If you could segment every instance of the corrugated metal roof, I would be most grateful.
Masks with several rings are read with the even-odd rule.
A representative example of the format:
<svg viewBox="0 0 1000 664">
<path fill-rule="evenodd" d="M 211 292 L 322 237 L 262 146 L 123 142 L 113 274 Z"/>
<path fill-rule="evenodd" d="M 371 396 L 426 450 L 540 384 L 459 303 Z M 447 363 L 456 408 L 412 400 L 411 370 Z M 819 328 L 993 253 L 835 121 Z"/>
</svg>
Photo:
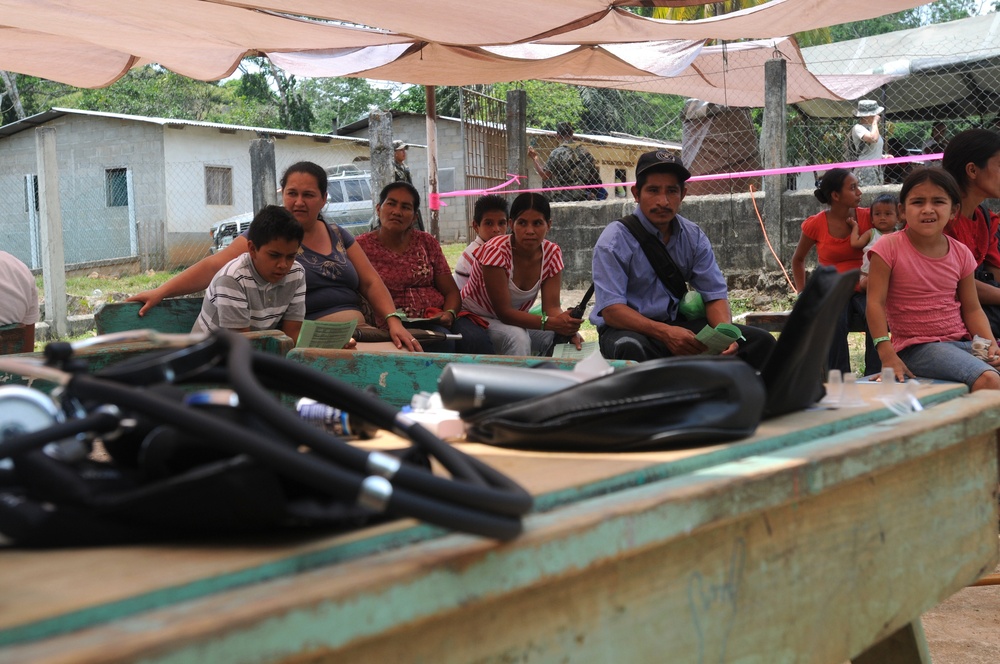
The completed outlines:
<svg viewBox="0 0 1000 664">
<path fill-rule="evenodd" d="M 366 138 L 338 136 L 333 134 L 324 134 L 269 128 L 255 127 L 178 119 L 163 118 L 64 108 L 53 108 L 48 111 L 0 127 L 0 137 L 6 137 L 22 131 L 40 126 L 65 115 L 78 115 L 108 118 L 168 126 L 193 126 L 218 129 L 222 131 L 246 131 L 261 135 L 300 136 L 319 140 L 342 141 L 369 144 Z"/>
</svg>

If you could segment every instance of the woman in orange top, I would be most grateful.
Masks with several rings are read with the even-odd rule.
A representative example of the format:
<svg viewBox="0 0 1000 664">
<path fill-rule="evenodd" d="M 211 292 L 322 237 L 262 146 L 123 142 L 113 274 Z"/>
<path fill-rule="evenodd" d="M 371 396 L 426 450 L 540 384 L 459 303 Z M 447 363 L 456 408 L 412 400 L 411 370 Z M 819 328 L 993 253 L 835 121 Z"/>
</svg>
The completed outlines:
<svg viewBox="0 0 1000 664">
<path fill-rule="evenodd" d="M 851 246 L 851 228 L 856 223 L 861 234 L 872 227 L 870 209 L 858 207 L 861 201 L 861 191 L 856 177 L 847 169 L 835 168 L 826 172 L 814 193 L 819 202 L 830 205 L 829 209 L 808 218 L 802 224 L 802 234 L 792 259 L 792 266 L 796 290 L 800 293 L 805 284 L 805 261 L 814 245 L 817 249 L 817 257 L 820 265 L 833 266 L 840 272 L 861 268 L 863 252 Z M 847 372 L 851 371 L 847 339 L 850 319 L 864 320 L 866 305 L 865 295 L 857 290 L 840 317 L 828 357 L 828 368 Z M 865 325 L 866 332 L 865 375 L 872 375 L 881 372 L 881 362 Z"/>
</svg>

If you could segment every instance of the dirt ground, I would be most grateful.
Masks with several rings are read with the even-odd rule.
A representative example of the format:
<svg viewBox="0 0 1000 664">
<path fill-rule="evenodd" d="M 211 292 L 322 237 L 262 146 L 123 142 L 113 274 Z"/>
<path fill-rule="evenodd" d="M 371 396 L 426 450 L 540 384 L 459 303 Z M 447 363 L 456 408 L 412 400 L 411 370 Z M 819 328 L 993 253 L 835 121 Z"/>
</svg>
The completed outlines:
<svg viewBox="0 0 1000 664">
<path fill-rule="evenodd" d="M 932 660 L 936 664 L 1000 664 L 1000 585 L 965 588 L 925 615 L 922 621 Z M 1000 566 L 995 572 L 1000 573 Z"/>
</svg>

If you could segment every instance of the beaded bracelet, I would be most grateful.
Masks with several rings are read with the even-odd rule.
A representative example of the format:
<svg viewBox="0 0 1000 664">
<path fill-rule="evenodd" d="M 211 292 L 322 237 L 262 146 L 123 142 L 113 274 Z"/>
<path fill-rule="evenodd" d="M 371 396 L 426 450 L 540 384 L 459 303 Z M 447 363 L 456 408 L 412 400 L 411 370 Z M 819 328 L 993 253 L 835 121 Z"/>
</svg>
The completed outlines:
<svg viewBox="0 0 1000 664">
<path fill-rule="evenodd" d="M 544 310 L 541 314 L 541 321 L 540 330 L 544 331 L 548 317 Z"/>
</svg>

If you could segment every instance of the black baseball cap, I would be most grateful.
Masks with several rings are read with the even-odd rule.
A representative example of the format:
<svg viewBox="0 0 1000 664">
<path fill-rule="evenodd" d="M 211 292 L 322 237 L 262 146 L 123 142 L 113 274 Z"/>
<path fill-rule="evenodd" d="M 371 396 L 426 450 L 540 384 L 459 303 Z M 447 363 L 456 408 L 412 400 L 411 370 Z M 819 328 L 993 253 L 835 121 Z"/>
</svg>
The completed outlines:
<svg viewBox="0 0 1000 664">
<path fill-rule="evenodd" d="M 691 174 L 683 165 L 680 158 L 667 150 L 659 150 L 642 154 L 639 158 L 636 165 L 636 175 L 637 179 L 641 174 L 650 171 L 675 173 L 682 185 L 691 177 Z"/>
</svg>

